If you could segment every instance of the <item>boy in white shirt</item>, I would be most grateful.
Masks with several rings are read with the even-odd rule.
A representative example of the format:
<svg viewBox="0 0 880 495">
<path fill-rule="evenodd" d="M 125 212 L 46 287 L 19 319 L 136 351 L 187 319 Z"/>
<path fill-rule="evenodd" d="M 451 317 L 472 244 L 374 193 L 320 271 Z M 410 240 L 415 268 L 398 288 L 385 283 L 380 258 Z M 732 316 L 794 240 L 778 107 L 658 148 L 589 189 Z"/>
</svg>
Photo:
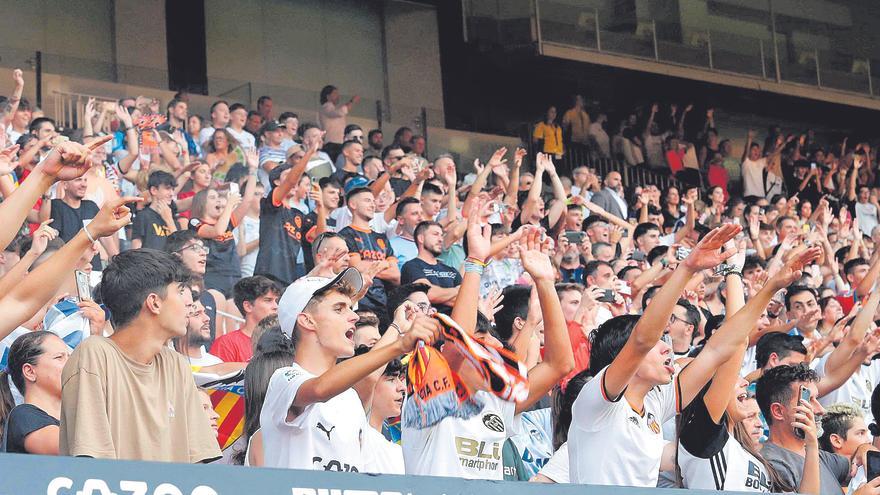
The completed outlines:
<svg viewBox="0 0 880 495">
<path fill-rule="evenodd" d="M 321 277 L 302 277 L 290 285 L 279 302 L 279 323 L 283 332 L 292 338 L 296 351 L 293 365 L 276 370 L 270 381 L 260 417 L 262 432 L 265 466 L 333 471 L 363 472 L 371 452 L 362 450 L 362 430 L 368 426 L 362 403 L 352 386 L 393 359 L 412 350 L 419 339 L 431 344 L 439 334 L 439 322 L 426 317 L 417 317 L 409 329 L 404 329 L 392 344 L 383 345 L 367 353 L 336 364 L 337 359 L 354 355 L 354 326 L 359 317 L 352 311 L 353 297 L 362 290 L 363 280 L 358 271 L 349 267 L 332 279 Z"/>
</svg>

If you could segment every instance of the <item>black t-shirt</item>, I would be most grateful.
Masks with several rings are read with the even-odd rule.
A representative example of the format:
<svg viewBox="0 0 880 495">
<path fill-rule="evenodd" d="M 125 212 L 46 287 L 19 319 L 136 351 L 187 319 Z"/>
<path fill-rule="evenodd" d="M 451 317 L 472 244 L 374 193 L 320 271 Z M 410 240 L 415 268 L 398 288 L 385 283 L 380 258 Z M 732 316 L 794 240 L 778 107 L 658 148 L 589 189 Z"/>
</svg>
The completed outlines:
<svg viewBox="0 0 880 495">
<path fill-rule="evenodd" d="M 8 424 L 5 433 L 6 452 L 13 453 L 28 453 L 25 449 L 24 443 L 27 436 L 32 433 L 48 426 L 60 426 L 59 420 L 54 418 L 38 407 L 28 404 L 22 404 L 12 409 L 8 418 Z"/>
<path fill-rule="evenodd" d="M 395 194 L 395 197 L 401 197 L 411 184 L 411 181 L 401 178 L 393 178 L 393 177 L 388 180 Z"/>
<path fill-rule="evenodd" d="M 170 228 L 156 211 L 149 207 L 145 207 L 135 215 L 132 226 L 132 239 L 142 239 L 142 248 L 147 248 L 160 250 L 164 249 L 166 239 L 172 232 Z M 174 211 L 173 204 L 172 211 Z"/>
<path fill-rule="evenodd" d="M 436 264 L 430 264 L 419 258 L 415 258 L 404 263 L 401 272 L 401 284 L 411 283 L 420 279 L 427 279 L 432 285 L 443 288 L 451 288 L 459 286 L 462 280 L 461 274 L 456 270 L 440 262 Z"/>
<path fill-rule="evenodd" d="M 210 239 L 202 238 L 203 243 L 210 249 L 207 256 L 206 271 L 204 279 L 205 288 L 218 290 L 226 296 L 231 298 L 233 285 L 240 279 L 241 275 L 240 259 L 236 251 L 236 242 L 232 230 L 234 226 L 231 219 L 226 230 L 220 235 Z M 208 224 L 193 217 L 188 224 L 189 229 L 197 233 L 200 228 Z"/>
<path fill-rule="evenodd" d="M 313 240 L 317 237 L 317 212 L 313 211 L 305 215 L 304 230 L 306 234 L 303 238 L 302 243 L 303 255 L 305 270 L 307 273 L 314 268 L 314 259 L 312 253 Z M 328 216 L 326 220 L 328 230 L 335 230 L 336 220 Z"/>
<path fill-rule="evenodd" d="M 89 200 L 81 200 L 80 207 L 75 209 L 71 207 L 61 199 L 53 199 L 51 202 L 51 217 L 53 221 L 49 226 L 55 229 L 59 232 L 59 236 L 65 243 L 73 239 L 84 226 L 84 221 L 93 219 L 99 211 L 97 204 Z M 101 265 L 100 258 L 97 254 L 92 261 L 93 269 L 101 271 Z"/>
<path fill-rule="evenodd" d="M 336 179 L 343 187 L 348 179 L 359 176 L 367 178 L 366 177 L 357 172 L 346 171 L 342 168 L 337 168 L 335 172 L 332 174 L 332 178 Z"/>
<path fill-rule="evenodd" d="M 305 215 L 301 212 L 282 203 L 276 205 L 272 198 L 272 191 L 269 195 L 261 199 L 260 208 L 259 250 L 255 265 L 254 274 L 268 274 L 281 280 L 287 286 L 294 281 L 296 261 L 305 232 Z"/>
<path fill-rule="evenodd" d="M 681 413 L 680 426 L 680 444 L 693 456 L 706 459 L 710 458 L 722 450 L 729 437 L 727 426 L 729 419 L 726 411 L 722 416 L 719 424 L 714 423 L 706 407 L 704 398 L 707 391 L 712 382 L 710 381 Z"/>
<path fill-rule="evenodd" d="M 374 231 L 365 231 L 349 226 L 338 232 L 346 241 L 349 252 L 359 254 L 363 260 L 382 261 L 389 257 L 393 257 L 394 253 L 385 234 L 378 233 Z M 383 315 L 386 311 L 387 295 L 384 283 L 380 278 L 374 276 L 372 284 L 364 298 L 359 301 L 359 305 L 365 309 L 381 312 Z"/>
</svg>

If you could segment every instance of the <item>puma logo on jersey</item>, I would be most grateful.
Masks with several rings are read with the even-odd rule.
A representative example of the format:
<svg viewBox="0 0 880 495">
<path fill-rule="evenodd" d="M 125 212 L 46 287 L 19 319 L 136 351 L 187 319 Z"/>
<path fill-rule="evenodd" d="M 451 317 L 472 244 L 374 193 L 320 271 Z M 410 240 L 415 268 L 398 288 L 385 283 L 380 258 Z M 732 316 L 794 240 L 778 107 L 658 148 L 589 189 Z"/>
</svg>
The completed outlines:
<svg viewBox="0 0 880 495">
<path fill-rule="evenodd" d="M 329 431 L 321 422 L 318 422 L 316 426 L 316 427 L 327 435 L 328 441 L 330 441 L 330 437 L 331 433 L 335 428 L 335 425 L 330 427 Z"/>
</svg>

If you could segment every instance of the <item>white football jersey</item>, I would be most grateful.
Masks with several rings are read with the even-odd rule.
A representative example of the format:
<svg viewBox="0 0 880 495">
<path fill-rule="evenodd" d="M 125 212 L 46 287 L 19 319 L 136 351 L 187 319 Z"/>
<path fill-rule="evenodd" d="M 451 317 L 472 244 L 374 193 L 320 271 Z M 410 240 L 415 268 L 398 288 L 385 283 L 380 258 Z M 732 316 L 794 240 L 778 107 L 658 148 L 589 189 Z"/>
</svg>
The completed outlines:
<svg viewBox="0 0 880 495">
<path fill-rule="evenodd" d="M 561 445 L 539 472 L 542 475 L 557 483 L 570 483 L 569 470 L 569 461 L 568 442 Z"/>
<path fill-rule="evenodd" d="M 623 396 L 611 398 L 605 396 L 604 383 L 606 367 L 583 387 L 572 407 L 572 423 L 569 429 L 568 441 L 570 477 L 572 483 L 585 484 L 648 487 L 656 487 L 664 444 L 661 425 L 676 414 L 677 393 L 677 374 L 670 384 L 654 388 L 645 396 L 643 411 L 635 411 Z"/>
<path fill-rule="evenodd" d="M 471 479 L 503 480 L 504 472 L 502 457 L 502 447 L 507 438 L 514 434 L 515 403 L 506 401 L 484 391 L 479 391 L 474 395 L 485 404 L 480 413 L 468 419 L 447 417 L 431 427 L 419 429 L 403 427 L 401 440 L 407 474 L 443 476 Z"/>
<path fill-rule="evenodd" d="M 353 389 L 349 389 L 325 402 L 312 404 L 302 409 L 299 415 L 291 420 L 287 420 L 288 412 L 301 384 L 315 376 L 295 363 L 291 366 L 277 369 L 271 377 L 260 416 L 264 453 L 264 466 L 270 467 L 332 471 L 361 472 L 366 468 L 362 452 L 362 439 L 363 429 L 368 427 L 363 406 L 358 395 Z"/>
<path fill-rule="evenodd" d="M 819 402 L 825 407 L 838 403 L 847 403 L 856 406 L 864 415 L 866 424 L 870 424 L 874 420 L 871 410 L 871 399 L 874 388 L 880 383 L 880 360 L 873 360 L 868 366 L 861 365 L 855 373 L 839 388 L 819 398 Z M 825 365 L 830 355 L 830 352 L 818 360 L 815 370 L 820 377 L 826 376 Z"/>
<path fill-rule="evenodd" d="M 365 472 L 376 474 L 394 474 L 401 475 L 405 474 L 403 454 L 401 446 L 395 443 L 389 441 L 378 431 L 369 426 L 364 429 L 364 439 L 363 446 L 365 462 Z"/>
</svg>

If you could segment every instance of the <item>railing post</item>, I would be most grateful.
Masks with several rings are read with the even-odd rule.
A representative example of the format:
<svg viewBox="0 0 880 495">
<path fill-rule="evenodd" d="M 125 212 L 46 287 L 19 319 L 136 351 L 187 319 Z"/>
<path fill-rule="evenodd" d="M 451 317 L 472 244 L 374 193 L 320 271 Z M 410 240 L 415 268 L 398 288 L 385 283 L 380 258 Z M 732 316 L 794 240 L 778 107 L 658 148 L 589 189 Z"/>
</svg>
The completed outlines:
<svg viewBox="0 0 880 495">
<path fill-rule="evenodd" d="M 816 73 L 817 82 L 817 86 L 821 88 L 822 87 L 821 80 L 821 72 L 819 62 L 819 57 L 818 48 L 814 48 L 814 58 Z"/>
<path fill-rule="evenodd" d="M 376 114 L 377 128 L 381 130 L 382 129 L 383 115 L 382 103 L 381 100 L 376 100 L 375 110 Z"/>
<path fill-rule="evenodd" d="M 42 108 L 42 51 L 36 51 L 35 56 L 35 82 L 36 102 L 36 106 Z"/>
<path fill-rule="evenodd" d="M 657 35 L 656 24 L 656 20 L 652 18 L 652 30 L 653 40 L 654 52 L 655 60 L 660 60 L 659 56 L 659 52 Z"/>
<path fill-rule="evenodd" d="M 768 0 L 769 4 L 769 10 L 771 21 L 771 29 L 774 57 L 775 69 L 775 73 L 776 81 L 779 82 L 781 81 L 781 73 L 779 57 L 779 52 L 778 48 L 776 28 L 775 23 L 775 16 L 774 14 L 772 0 Z"/>
<path fill-rule="evenodd" d="M 871 70 L 870 58 L 866 58 L 867 77 L 868 81 L 868 87 L 869 95 L 873 97 L 873 83 L 872 79 Z"/>
<path fill-rule="evenodd" d="M 759 39 L 759 45 L 761 62 L 762 78 L 765 79 L 767 78 L 765 62 L 765 55 L 763 41 L 762 39 Z"/>
<path fill-rule="evenodd" d="M 540 48 L 543 38 L 542 40 L 541 20 L 540 15 L 539 0 L 532 0 L 532 4 L 533 14 L 535 21 L 535 31 L 537 38 L 537 42 Z"/>
<path fill-rule="evenodd" d="M 426 107 L 422 106 L 420 110 L 420 116 L 422 131 L 422 135 L 424 138 L 427 147 L 428 139 L 428 131 L 427 114 Z"/>
<path fill-rule="evenodd" d="M 600 26 L 599 17 L 599 13 L 598 8 L 594 8 L 594 19 L 596 34 L 596 38 L 597 50 L 600 51 L 602 50 L 601 43 Z"/>
<path fill-rule="evenodd" d="M 707 28 L 706 32 L 707 38 L 708 60 L 710 69 L 714 69 L 714 65 L 712 48 L 711 37 L 711 33 Z"/>
</svg>

